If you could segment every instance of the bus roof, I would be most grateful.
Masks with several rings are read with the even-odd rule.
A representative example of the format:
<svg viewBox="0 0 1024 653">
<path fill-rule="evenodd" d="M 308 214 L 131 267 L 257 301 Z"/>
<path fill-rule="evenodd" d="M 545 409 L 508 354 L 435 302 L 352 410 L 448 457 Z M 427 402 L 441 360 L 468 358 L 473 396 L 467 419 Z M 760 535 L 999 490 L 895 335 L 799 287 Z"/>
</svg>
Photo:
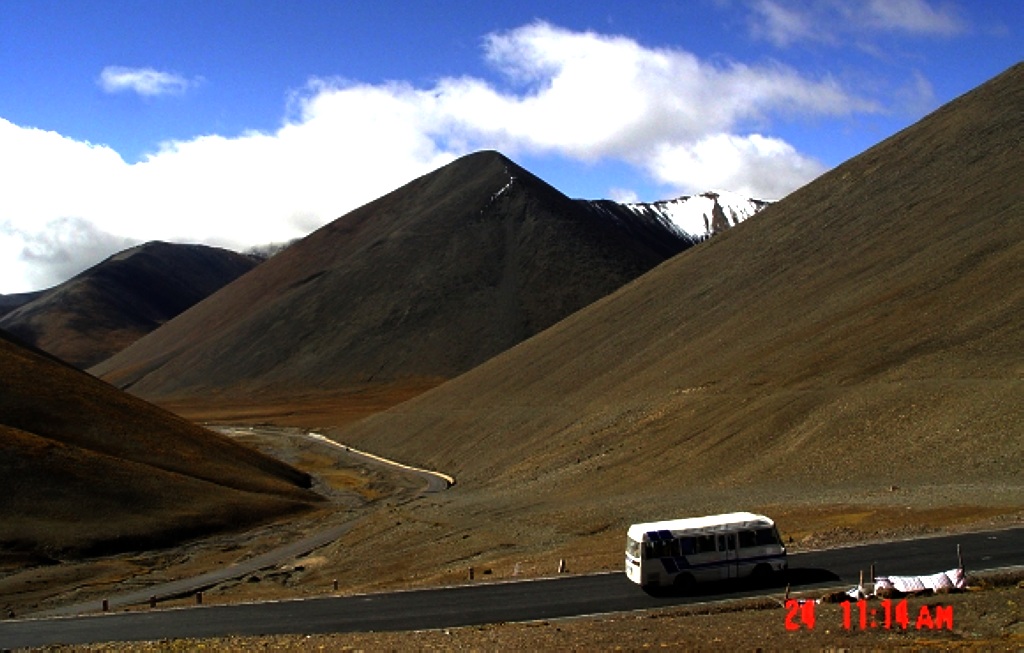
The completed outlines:
<svg viewBox="0 0 1024 653">
<path fill-rule="evenodd" d="M 636 524 L 631 525 L 628 530 L 628 536 L 636 542 L 644 541 L 647 533 L 668 531 L 675 537 L 686 535 L 694 535 L 711 533 L 729 529 L 770 527 L 774 525 L 774 521 L 765 516 L 746 512 L 731 513 Z"/>
</svg>

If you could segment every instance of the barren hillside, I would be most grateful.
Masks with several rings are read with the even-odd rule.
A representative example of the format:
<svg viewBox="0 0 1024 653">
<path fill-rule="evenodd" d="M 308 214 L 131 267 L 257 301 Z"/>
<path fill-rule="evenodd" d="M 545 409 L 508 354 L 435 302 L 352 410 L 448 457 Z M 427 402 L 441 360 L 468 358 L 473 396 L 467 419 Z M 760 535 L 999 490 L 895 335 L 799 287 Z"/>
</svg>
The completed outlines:
<svg viewBox="0 0 1024 653">
<path fill-rule="evenodd" d="M 1024 89 L 1024 65 L 1019 65 L 818 179 L 739 226 L 673 259 L 539 335 L 437 389 L 337 433 L 340 438 L 402 460 L 455 474 L 461 497 L 504 517 L 509 541 L 546 520 L 577 534 L 633 521 L 769 503 L 784 495 L 792 501 L 942 506 L 994 503 L 1016 511 L 1024 502 L 1020 471 L 1024 442 L 1024 194 L 1021 189 Z M 552 543 L 575 537 L 563 531 Z"/>
<path fill-rule="evenodd" d="M 306 489 L 311 481 L 305 474 L 120 391 L 44 353 L 19 344 L 0 331 L 0 517 L 0 564 L 7 555 L 63 557 L 163 546 L 212 531 L 239 528 L 308 509 L 318 498 Z"/>
</svg>

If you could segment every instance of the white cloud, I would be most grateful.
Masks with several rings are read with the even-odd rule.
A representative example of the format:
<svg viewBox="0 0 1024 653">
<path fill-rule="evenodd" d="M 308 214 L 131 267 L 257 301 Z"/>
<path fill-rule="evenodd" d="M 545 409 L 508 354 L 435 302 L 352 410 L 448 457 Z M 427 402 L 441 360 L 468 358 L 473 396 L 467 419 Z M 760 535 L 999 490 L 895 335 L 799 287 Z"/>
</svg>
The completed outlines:
<svg viewBox="0 0 1024 653">
<path fill-rule="evenodd" d="M 117 153 L 108 147 L 70 139 L 55 132 L 18 126 L 0 117 L 0 177 L 4 190 L 0 197 L 0 221 L 13 219 L 25 224 L 43 224 L 49 220 L 65 216 L 92 213 L 102 209 L 106 202 L 104 195 L 126 165 Z"/>
<path fill-rule="evenodd" d="M 846 91 L 830 79 L 810 79 L 786 67 L 707 62 L 684 50 L 647 48 L 628 38 L 566 31 L 542 22 L 486 37 L 483 54 L 506 82 L 501 86 L 473 77 L 446 78 L 425 89 L 402 83 L 374 85 L 315 78 L 281 110 L 286 116 L 279 129 L 230 137 L 210 135 L 166 143 L 138 163 L 127 163 L 110 147 L 71 140 L 56 133 L 15 125 L 0 118 L 0 178 L 6 191 L 0 195 L 0 293 L 25 290 L 97 262 L 117 244 L 155 240 L 202 242 L 237 248 L 293 239 L 473 149 L 495 148 L 511 154 L 543 154 L 581 161 L 612 160 L 630 165 L 666 187 L 666 196 L 712 189 L 732 190 L 756 197 L 778 198 L 819 174 L 823 167 L 769 132 L 774 117 L 835 116 L 878 111 L 878 106 Z M 141 94 L 182 87 L 183 79 L 116 75 L 109 76 Z"/>
<path fill-rule="evenodd" d="M 509 32 L 491 35 L 487 41 L 487 59 L 512 81 L 527 86 L 519 93 L 504 93 L 476 79 L 447 80 L 439 87 L 439 100 L 446 115 L 456 118 L 463 130 L 528 149 L 557 152 L 584 159 L 607 157 L 640 159 L 664 142 L 691 142 L 709 133 L 739 128 L 749 122 L 762 122 L 769 113 L 782 112 L 834 115 L 877 110 L 874 104 L 850 95 L 830 80 L 810 80 L 783 66 L 712 65 L 683 50 L 647 49 L 626 38 L 565 31 L 544 23 L 535 23 Z"/>
<path fill-rule="evenodd" d="M 137 241 L 103 232 L 94 224 L 79 218 L 62 218 L 46 222 L 41 229 L 28 232 L 18 230 L 9 223 L 0 224 L 0 251 L 6 256 L 20 257 L 26 264 L 22 269 L 26 287 L 35 289 L 52 287 L 80 272 L 88 266 L 84 261 L 99 261 L 112 253 L 133 246 Z"/>
<path fill-rule="evenodd" d="M 149 68 L 131 68 L 119 66 L 107 66 L 101 72 L 98 83 L 105 92 L 112 93 L 131 91 L 143 96 L 175 95 L 184 93 L 189 88 L 197 84 L 198 80 L 189 80 L 177 74 L 160 71 Z"/>
<path fill-rule="evenodd" d="M 963 18 L 948 4 L 935 8 L 926 0 L 873 0 L 853 2 L 842 0 L 820 0 L 816 3 L 797 0 L 751 0 L 748 4 L 751 12 L 748 18 L 748 27 L 752 36 L 768 41 L 779 47 L 787 47 L 795 43 L 806 41 L 841 46 L 850 41 L 862 41 L 880 33 L 900 32 L 905 34 L 951 36 L 962 32 L 967 28 Z"/>
<path fill-rule="evenodd" d="M 810 15 L 798 7 L 789 7 L 773 0 L 759 0 L 751 4 L 752 15 L 749 20 L 750 31 L 755 37 L 767 40 L 779 47 L 785 47 L 794 42 L 807 40 L 812 41 L 829 39 L 825 31 L 816 29 Z"/>
<path fill-rule="evenodd" d="M 935 108 L 936 104 L 936 98 L 933 86 L 927 78 L 918 71 L 914 71 L 911 80 L 894 92 L 892 102 L 894 110 L 913 116 L 921 115 Z"/>
<path fill-rule="evenodd" d="M 935 9 L 925 0 L 871 0 L 863 9 L 863 14 L 858 16 L 858 22 L 878 29 L 895 30 L 918 34 L 951 35 L 959 33 L 965 29 L 963 21 L 948 4 Z"/>
<path fill-rule="evenodd" d="M 661 182 L 679 187 L 689 194 L 712 190 L 728 190 L 750 197 L 762 199 L 778 199 L 826 170 L 820 163 L 799 153 L 789 144 L 779 139 L 755 134 L 744 136 L 720 133 L 709 135 L 692 144 L 664 144 L 648 161 L 648 168 L 651 174 Z"/>
<path fill-rule="evenodd" d="M 639 195 L 634 190 L 616 187 L 609 190 L 608 199 L 621 203 L 636 203 L 640 201 Z"/>
</svg>

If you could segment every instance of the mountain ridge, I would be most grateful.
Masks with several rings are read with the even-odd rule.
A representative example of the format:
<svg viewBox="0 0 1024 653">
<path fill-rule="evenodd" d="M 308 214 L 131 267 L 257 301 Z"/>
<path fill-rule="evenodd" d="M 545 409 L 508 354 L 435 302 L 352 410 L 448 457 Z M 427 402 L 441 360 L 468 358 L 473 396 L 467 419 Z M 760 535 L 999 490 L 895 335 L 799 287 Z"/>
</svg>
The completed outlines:
<svg viewBox="0 0 1024 653">
<path fill-rule="evenodd" d="M 91 268 L 48 290 L 0 297 L 0 326 L 26 341 L 42 346 L 82 369 L 101 362 L 235 278 L 288 247 L 291 243 L 272 244 L 240 253 L 199 245 L 175 244 L 153 241 L 117 252 Z M 611 217 L 627 239 L 635 239 L 665 258 L 740 222 L 770 203 L 744 198 L 736 194 L 717 191 L 650 203 L 620 203 L 609 200 L 575 200 L 598 221 Z M 510 180 L 490 197 L 492 203 L 514 187 L 514 177 L 505 167 Z"/>
<path fill-rule="evenodd" d="M 211 391 L 239 395 L 333 391 L 343 387 L 420 380 L 434 384 L 462 372 L 529 337 L 648 270 L 689 245 L 688 240 L 661 225 L 625 226 L 622 220 L 571 199 L 499 153 L 484 150 L 459 159 L 331 222 L 132 346 L 91 369 L 103 378 L 151 400 L 182 400 Z"/>
</svg>

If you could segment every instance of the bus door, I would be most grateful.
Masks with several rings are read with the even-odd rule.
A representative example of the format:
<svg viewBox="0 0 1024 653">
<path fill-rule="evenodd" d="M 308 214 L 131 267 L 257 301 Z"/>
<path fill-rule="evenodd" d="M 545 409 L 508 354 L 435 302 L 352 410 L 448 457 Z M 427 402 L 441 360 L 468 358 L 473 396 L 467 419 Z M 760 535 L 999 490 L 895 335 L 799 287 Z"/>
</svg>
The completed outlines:
<svg viewBox="0 0 1024 653">
<path fill-rule="evenodd" d="M 721 555 L 723 562 L 721 569 L 721 579 L 730 579 L 738 577 L 738 546 L 737 533 L 726 533 L 724 534 L 718 534 L 718 549 Z"/>
</svg>

